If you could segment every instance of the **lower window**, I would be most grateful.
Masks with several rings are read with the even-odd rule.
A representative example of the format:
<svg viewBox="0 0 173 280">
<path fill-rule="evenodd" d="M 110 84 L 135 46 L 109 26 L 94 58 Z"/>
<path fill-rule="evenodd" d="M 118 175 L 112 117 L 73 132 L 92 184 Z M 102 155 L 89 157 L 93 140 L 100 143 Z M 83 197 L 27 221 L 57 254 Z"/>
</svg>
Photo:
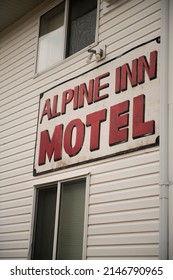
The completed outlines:
<svg viewBox="0 0 173 280">
<path fill-rule="evenodd" d="M 67 260 L 77 260 L 82 259 L 83 253 L 84 220 L 85 208 L 86 179 L 82 179 L 60 183 L 43 188 L 44 187 L 37 189 L 36 209 L 35 218 L 34 235 L 32 251 L 32 259 L 37 260 L 48 260 L 52 259 Z"/>
</svg>

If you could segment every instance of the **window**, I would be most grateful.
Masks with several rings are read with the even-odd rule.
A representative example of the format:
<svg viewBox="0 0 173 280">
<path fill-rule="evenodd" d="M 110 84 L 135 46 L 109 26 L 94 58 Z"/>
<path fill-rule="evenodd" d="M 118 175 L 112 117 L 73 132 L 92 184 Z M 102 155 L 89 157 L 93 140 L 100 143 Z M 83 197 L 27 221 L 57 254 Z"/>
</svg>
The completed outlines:
<svg viewBox="0 0 173 280">
<path fill-rule="evenodd" d="M 95 42 L 96 27 L 97 5 L 97 0 L 67 0 L 62 2 L 42 16 L 41 15 L 40 22 L 39 38 L 38 47 L 37 68 L 37 72 L 43 71 L 66 58 L 88 46 Z"/>
<path fill-rule="evenodd" d="M 65 182 L 57 184 L 44 188 L 39 188 L 37 191 L 37 204 L 35 216 L 35 223 L 33 244 L 32 255 L 32 259 L 39 260 L 48 260 L 52 259 L 67 260 L 77 260 L 82 259 L 83 249 L 84 224 L 85 206 L 86 178 L 73 181 Z"/>
</svg>

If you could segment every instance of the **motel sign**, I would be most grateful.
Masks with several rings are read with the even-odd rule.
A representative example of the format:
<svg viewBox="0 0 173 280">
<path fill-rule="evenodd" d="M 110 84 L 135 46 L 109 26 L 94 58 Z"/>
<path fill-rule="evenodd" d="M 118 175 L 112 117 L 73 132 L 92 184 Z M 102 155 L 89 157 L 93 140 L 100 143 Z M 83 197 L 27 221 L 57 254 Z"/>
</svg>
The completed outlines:
<svg viewBox="0 0 173 280">
<path fill-rule="evenodd" d="M 159 134 L 159 78 L 158 74 L 159 70 L 159 45 L 155 40 L 145 45 L 136 48 L 88 72 L 62 83 L 40 95 L 40 104 L 38 122 L 36 148 L 35 152 L 34 173 L 36 175 L 41 173 L 55 170 L 82 163 L 105 158 L 156 144 Z"/>
</svg>

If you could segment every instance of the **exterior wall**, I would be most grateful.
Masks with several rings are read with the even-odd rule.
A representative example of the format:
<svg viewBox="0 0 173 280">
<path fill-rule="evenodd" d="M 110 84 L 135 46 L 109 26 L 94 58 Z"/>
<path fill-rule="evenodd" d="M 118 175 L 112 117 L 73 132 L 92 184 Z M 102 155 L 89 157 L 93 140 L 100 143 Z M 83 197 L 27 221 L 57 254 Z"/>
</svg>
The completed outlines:
<svg viewBox="0 0 173 280">
<path fill-rule="evenodd" d="M 158 258 L 158 254 L 159 246 L 158 242 L 159 238 L 159 188 L 158 184 L 159 176 L 159 164 L 158 160 L 159 152 L 157 148 L 143 153 L 130 154 L 126 157 L 124 157 L 95 166 L 92 171 L 91 176 L 91 180 L 89 208 L 89 221 L 87 251 L 87 257 L 90 259 L 98 259 L 115 258 L 120 259 Z"/>
<path fill-rule="evenodd" d="M 169 70 L 168 68 L 169 74 L 168 78 L 169 92 L 169 121 L 170 119 L 169 126 L 169 179 L 170 183 L 169 194 L 169 233 L 170 231 L 169 238 L 169 259 L 173 260 L 173 233 L 172 235 L 173 229 L 173 215 L 172 217 L 173 209 L 173 203 L 170 202 L 173 201 L 173 189 L 172 185 L 173 179 L 173 149 L 172 145 L 173 141 L 173 134 L 172 123 L 171 121 L 173 117 L 173 94 L 172 90 L 173 86 L 172 76 L 173 72 L 173 65 L 172 63 L 173 59 L 173 55 L 171 50 L 173 49 L 173 35 L 171 31 L 173 27 L 173 20 L 172 16 L 173 10 L 173 1 L 170 0 L 169 3 L 169 65 L 168 63 Z"/>
<path fill-rule="evenodd" d="M 1 34 L 1 47 L 0 52 L 1 74 L 0 104 L 1 108 L 0 117 L 1 130 L 0 149 L 0 218 L 0 259 L 27 258 L 30 250 L 30 239 L 32 220 L 32 212 L 34 189 L 33 185 L 69 177 L 90 173 L 91 177 L 89 205 L 89 218 L 87 248 L 87 259 L 114 258 L 159 258 L 159 148 L 153 148 L 105 160 L 67 169 L 65 173 L 61 171 L 35 178 L 33 174 L 33 163 L 39 100 L 39 94 L 58 84 L 93 68 L 97 64 L 86 65 L 85 60 L 87 55 L 86 51 L 67 59 L 61 64 L 40 75 L 35 75 L 35 67 L 38 27 L 38 16 L 48 8 L 47 2 Z M 98 33 L 98 43 L 107 45 L 107 60 L 117 56 L 134 47 L 152 39 L 160 35 L 160 1 L 154 0 L 131 0 L 105 14 L 100 4 L 100 17 Z"/>
</svg>

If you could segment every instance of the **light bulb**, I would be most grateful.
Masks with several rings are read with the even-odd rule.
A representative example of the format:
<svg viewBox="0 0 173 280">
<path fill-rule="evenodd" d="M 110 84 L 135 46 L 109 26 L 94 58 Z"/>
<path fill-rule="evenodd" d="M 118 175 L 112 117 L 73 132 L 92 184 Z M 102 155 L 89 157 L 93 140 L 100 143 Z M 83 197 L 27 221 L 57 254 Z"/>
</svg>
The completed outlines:
<svg viewBox="0 0 173 280">
<path fill-rule="evenodd" d="M 88 64 L 90 64 L 93 56 L 93 53 L 92 53 L 87 57 L 86 62 Z"/>
<path fill-rule="evenodd" d="M 101 57 L 100 53 L 98 53 L 95 55 L 96 61 L 98 61 L 102 58 Z"/>
</svg>

